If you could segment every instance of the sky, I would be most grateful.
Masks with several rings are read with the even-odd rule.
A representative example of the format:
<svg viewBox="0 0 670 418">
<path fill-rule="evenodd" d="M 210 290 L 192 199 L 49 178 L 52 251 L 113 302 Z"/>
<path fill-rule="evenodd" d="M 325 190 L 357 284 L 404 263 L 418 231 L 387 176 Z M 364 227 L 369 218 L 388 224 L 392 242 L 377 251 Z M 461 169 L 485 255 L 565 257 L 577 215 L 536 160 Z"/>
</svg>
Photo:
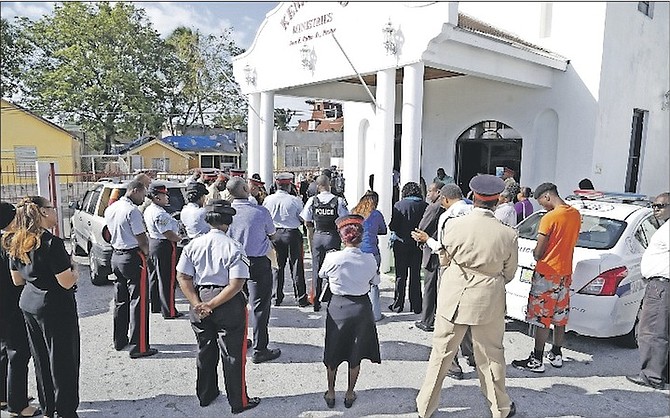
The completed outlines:
<svg viewBox="0 0 670 418">
<path fill-rule="evenodd" d="M 226 28 L 233 28 L 233 38 L 238 46 L 247 49 L 252 43 L 256 33 L 266 14 L 277 6 L 279 2 L 256 2 L 252 1 L 224 2 L 192 1 L 194 2 L 132 2 L 139 8 L 145 9 L 147 16 L 157 31 L 164 37 L 177 27 L 184 26 L 200 29 L 204 34 L 217 33 Z M 0 13 L 2 17 L 11 21 L 16 16 L 23 16 L 35 20 L 52 12 L 55 2 L 11 2 L 1 1 L 0 6 Z M 304 98 L 294 98 L 279 96 L 275 96 L 275 108 L 287 108 L 307 112 L 311 107 L 304 103 Z M 294 118 L 292 125 L 298 121 Z"/>
</svg>

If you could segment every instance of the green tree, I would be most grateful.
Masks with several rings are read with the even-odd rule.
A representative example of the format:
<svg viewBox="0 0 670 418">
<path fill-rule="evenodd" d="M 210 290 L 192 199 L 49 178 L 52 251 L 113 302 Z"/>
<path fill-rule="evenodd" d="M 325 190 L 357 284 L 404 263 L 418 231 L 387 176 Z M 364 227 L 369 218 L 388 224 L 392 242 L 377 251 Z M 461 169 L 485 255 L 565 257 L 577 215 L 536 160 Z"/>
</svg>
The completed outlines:
<svg viewBox="0 0 670 418">
<path fill-rule="evenodd" d="M 295 110 L 287 109 L 274 109 L 274 123 L 277 130 L 282 131 L 286 131 L 290 130 L 289 125 L 293 117 L 299 113 Z"/>
<path fill-rule="evenodd" d="M 172 133 L 176 134 L 197 123 L 203 127 L 213 126 L 223 124 L 224 126 L 243 125 L 246 115 L 246 102 L 232 76 L 231 57 L 243 52 L 232 39 L 231 30 L 227 29 L 217 35 L 204 35 L 198 30 L 179 26 L 167 37 L 166 42 L 172 49 L 176 62 L 173 62 L 168 92 L 168 115 L 167 122 Z"/>
<path fill-rule="evenodd" d="M 165 119 L 163 103 L 169 55 L 163 42 L 148 20 L 143 9 L 137 9 L 130 3 L 119 2 L 112 5 L 106 2 L 92 3 L 67 2 L 56 5 L 53 13 L 27 25 L 26 36 L 35 48 L 34 62 L 26 75 L 27 100 L 31 108 L 45 115 L 70 120 L 83 126 L 88 132 L 99 133 L 104 139 L 104 152 L 109 154 L 113 141 L 120 137 L 133 138 L 139 135 L 159 132 Z"/>
<path fill-rule="evenodd" d="M 30 52 L 30 46 L 23 38 L 20 24 L 14 24 L 3 18 L 0 21 L 0 61 L 2 64 L 2 69 L 0 79 L 0 92 L 3 97 L 7 98 L 11 97 L 14 93 L 18 93 L 21 87 L 21 77 L 22 73 L 25 69 L 25 64 Z"/>
</svg>

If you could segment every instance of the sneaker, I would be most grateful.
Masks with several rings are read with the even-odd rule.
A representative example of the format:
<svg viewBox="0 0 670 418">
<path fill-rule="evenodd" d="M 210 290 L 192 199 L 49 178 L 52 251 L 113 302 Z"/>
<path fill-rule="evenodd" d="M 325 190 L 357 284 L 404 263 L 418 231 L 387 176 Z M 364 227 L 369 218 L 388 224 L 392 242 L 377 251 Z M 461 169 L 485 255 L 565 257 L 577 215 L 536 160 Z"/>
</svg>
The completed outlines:
<svg viewBox="0 0 670 418">
<path fill-rule="evenodd" d="M 524 370 L 530 371 L 536 373 L 544 373 L 545 369 L 543 363 L 535 358 L 532 353 L 527 359 L 519 360 L 515 360 L 511 362 L 512 366 L 519 369 Z"/>
<path fill-rule="evenodd" d="M 255 364 L 273 360 L 277 358 L 281 355 L 281 350 L 277 348 L 278 349 L 268 349 L 264 352 L 254 354 L 252 357 L 252 362 Z"/>
<path fill-rule="evenodd" d="M 557 368 L 561 368 L 563 365 L 562 355 L 559 354 L 557 355 L 550 351 L 546 354 L 546 357 L 549 361 L 552 366 Z"/>
</svg>

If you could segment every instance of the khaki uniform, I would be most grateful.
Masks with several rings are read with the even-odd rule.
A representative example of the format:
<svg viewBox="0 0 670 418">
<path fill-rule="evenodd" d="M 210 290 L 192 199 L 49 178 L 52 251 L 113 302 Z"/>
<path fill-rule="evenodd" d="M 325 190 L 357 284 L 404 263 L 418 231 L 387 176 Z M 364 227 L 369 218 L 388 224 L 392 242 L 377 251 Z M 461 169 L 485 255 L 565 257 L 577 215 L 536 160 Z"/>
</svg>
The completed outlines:
<svg viewBox="0 0 670 418">
<path fill-rule="evenodd" d="M 488 402 L 493 418 L 504 418 L 509 414 L 511 402 L 505 388 L 505 362 L 503 345 L 505 306 L 505 284 L 512 280 L 517 267 L 518 248 L 516 231 L 500 223 L 489 210 L 475 208 L 470 214 L 450 220 L 445 226 L 441 241 L 447 253 L 453 257 L 442 275 L 438 296 L 433 345 L 425 380 L 416 399 L 419 415 L 423 417 L 430 417 L 438 407 L 442 384 L 467 329 L 471 329 L 478 376 L 482 391 Z"/>
</svg>

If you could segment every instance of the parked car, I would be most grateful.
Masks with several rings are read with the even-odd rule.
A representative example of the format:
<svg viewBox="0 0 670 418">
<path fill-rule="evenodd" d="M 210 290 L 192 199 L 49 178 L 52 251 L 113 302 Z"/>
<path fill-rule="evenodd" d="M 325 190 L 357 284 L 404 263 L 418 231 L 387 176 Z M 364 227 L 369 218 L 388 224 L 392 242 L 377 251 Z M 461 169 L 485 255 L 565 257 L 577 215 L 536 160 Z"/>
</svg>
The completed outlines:
<svg viewBox="0 0 670 418">
<path fill-rule="evenodd" d="M 117 196 L 124 196 L 129 181 L 120 182 L 102 181 L 95 184 L 84 196 L 81 201 L 71 203 L 74 212 L 71 218 L 71 241 L 75 255 L 88 256 L 90 273 L 92 284 L 101 285 L 108 283 L 108 276 L 112 273 L 111 264 L 112 246 L 102 238 L 102 232 L 105 225 L 104 212 L 109 205 L 113 190 L 118 189 Z M 169 193 L 169 206 L 165 209 L 174 216 L 181 210 L 185 203 L 184 191 L 185 186 L 180 183 L 159 180 L 155 182 L 167 185 Z"/>
<path fill-rule="evenodd" d="M 602 195 L 589 200 L 576 197 L 566 199 L 567 203 L 578 209 L 582 217 L 581 229 L 573 257 L 573 273 L 570 291 L 570 313 L 566 329 L 582 335 L 597 337 L 610 337 L 623 336 L 622 341 L 627 346 L 636 347 L 635 327 L 646 285 L 640 273 L 640 261 L 652 235 L 660 227 L 647 201 L 641 199 L 633 203 L 622 203 L 622 198 L 608 198 Z M 534 213 L 517 226 L 519 237 L 519 266 L 514 278 L 506 287 L 507 315 L 513 319 L 525 321 L 532 274 L 535 264 L 532 252 L 535 247 L 539 223 L 546 210 Z"/>
</svg>

